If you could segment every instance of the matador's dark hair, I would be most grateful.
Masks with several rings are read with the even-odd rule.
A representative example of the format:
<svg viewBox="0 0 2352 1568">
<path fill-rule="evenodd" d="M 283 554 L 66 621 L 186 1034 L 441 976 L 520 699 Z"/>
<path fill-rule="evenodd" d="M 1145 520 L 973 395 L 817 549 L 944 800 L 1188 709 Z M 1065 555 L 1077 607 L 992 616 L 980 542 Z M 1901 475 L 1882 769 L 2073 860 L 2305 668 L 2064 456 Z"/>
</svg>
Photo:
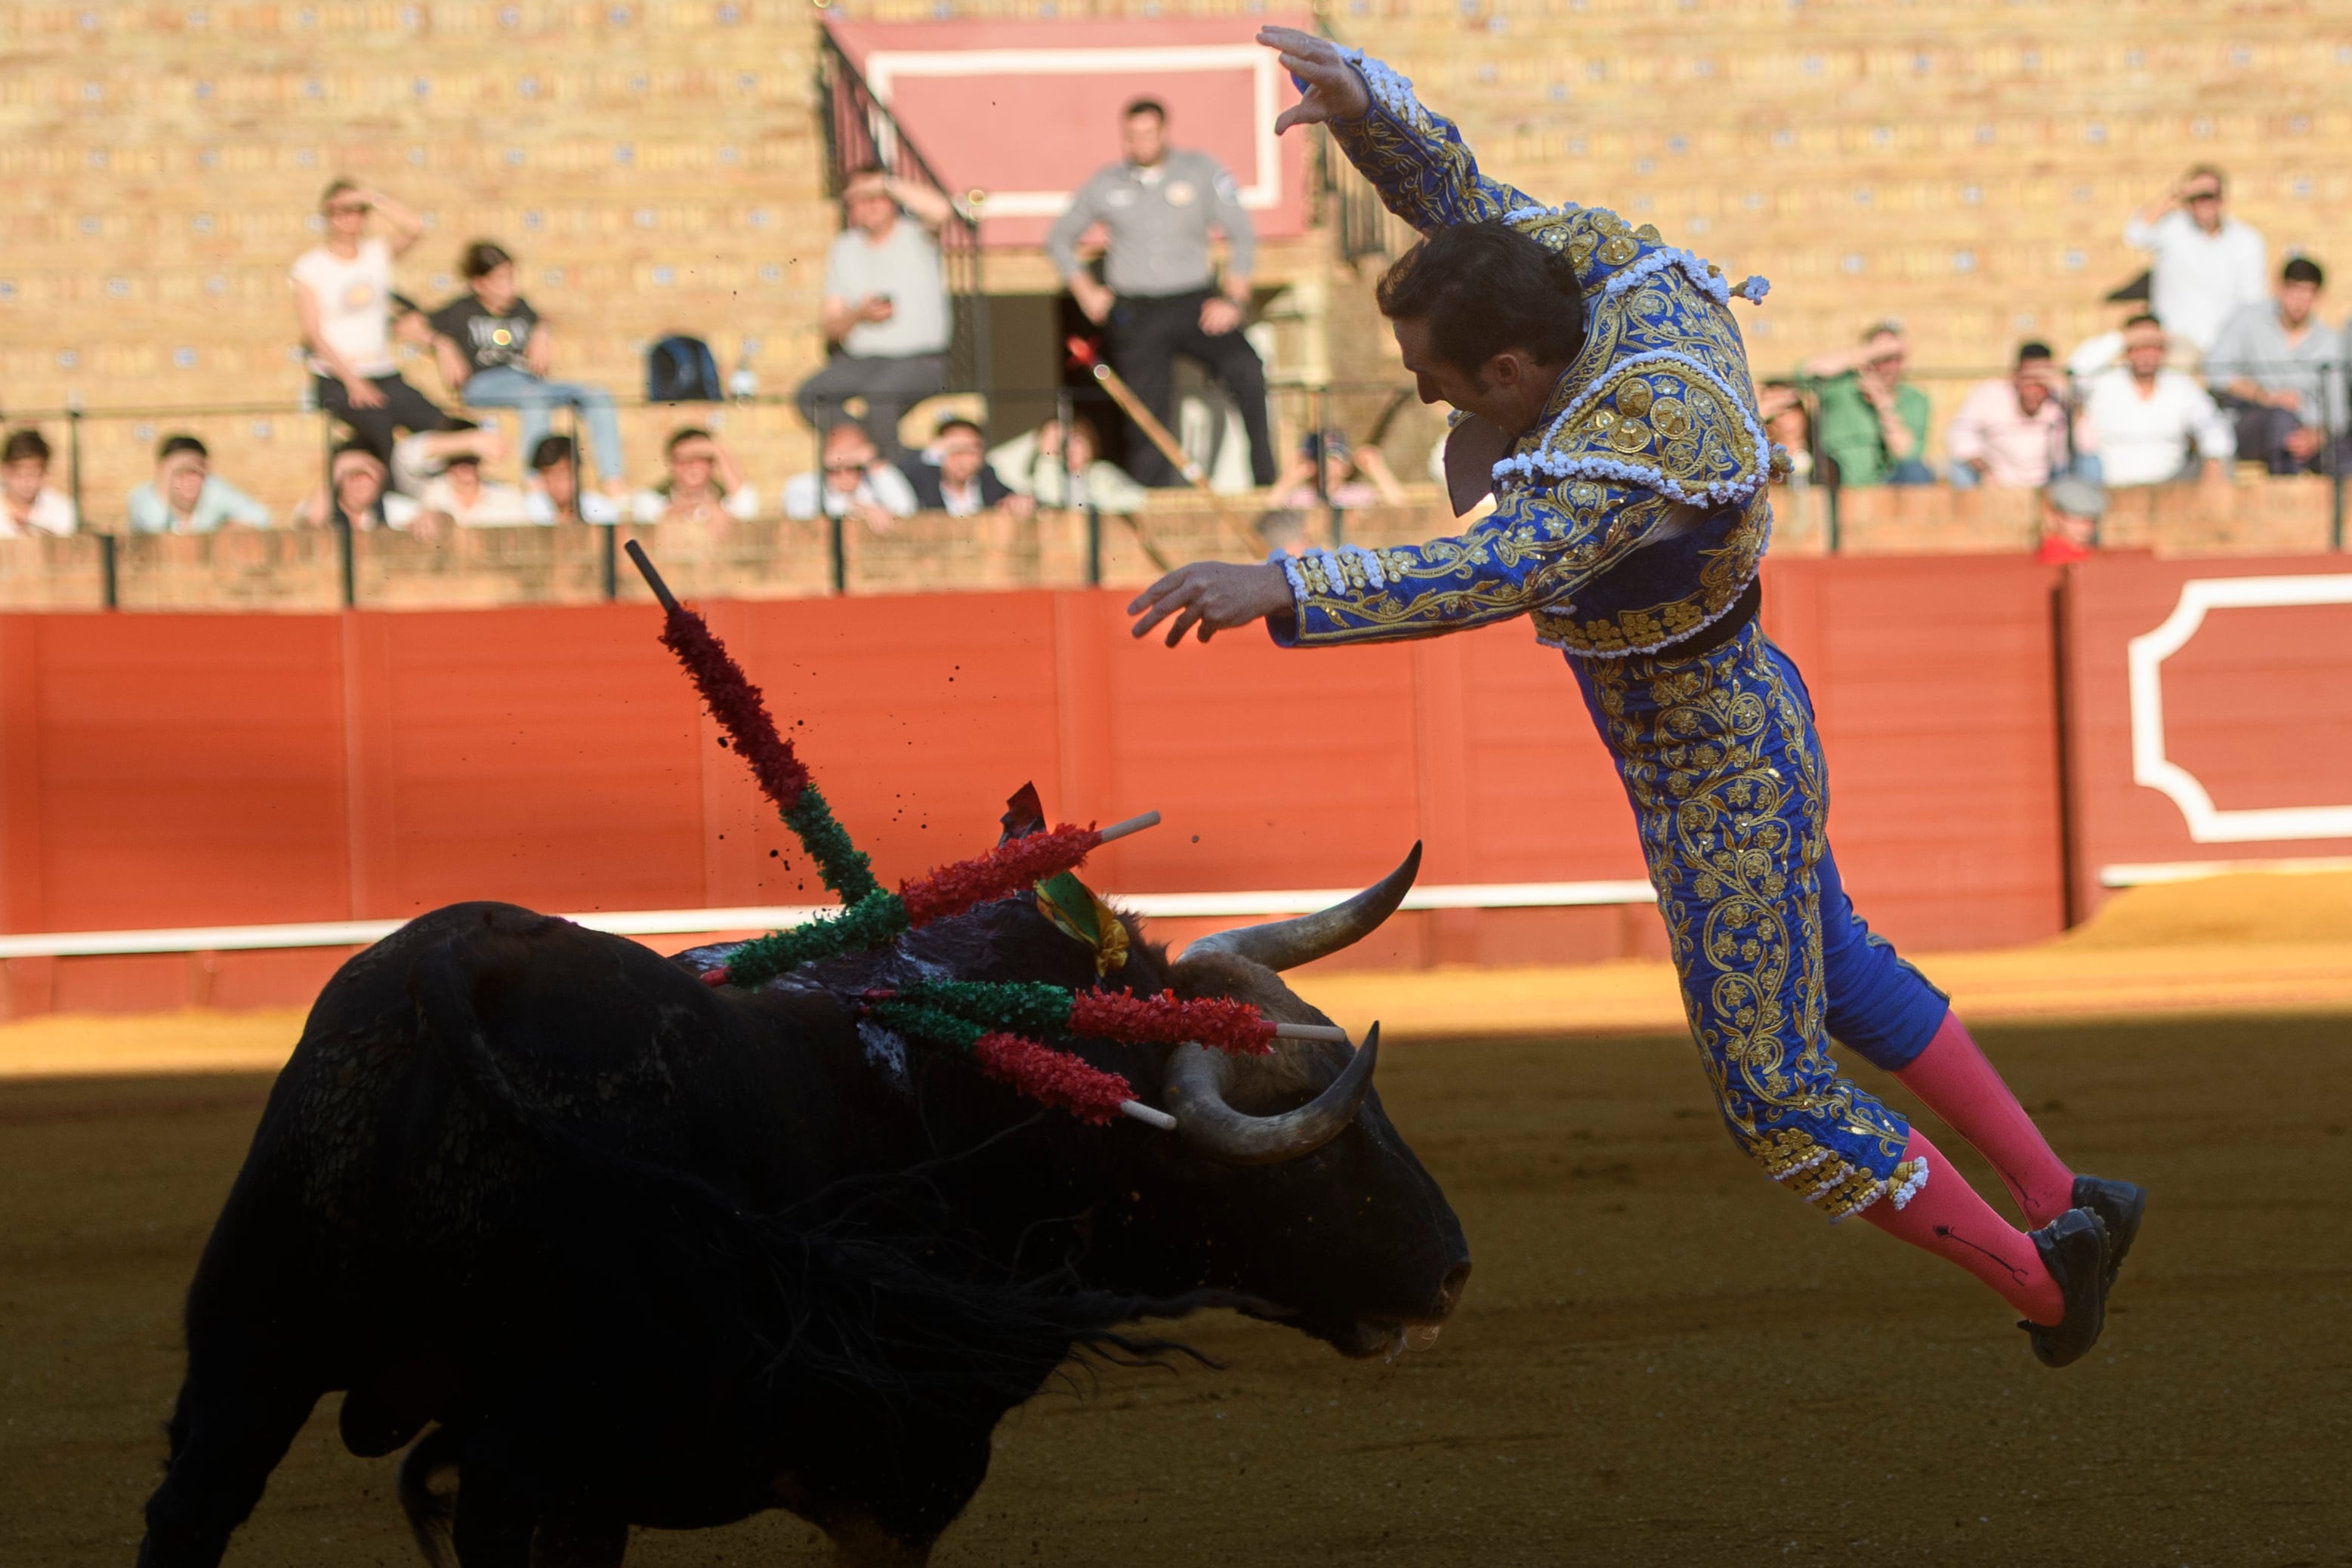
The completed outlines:
<svg viewBox="0 0 2352 1568">
<path fill-rule="evenodd" d="M 1475 375 L 1494 355 L 1510 349 L 1524 350 L 1541 364 L 1565 364 L 1576 357 L 1585 339 L 1582 293 L 1570 259 L 1497 220 L 1445 227 L 1411 248 L 1381 277 L 1377 290 L 1378 306 L 1386 318 L 1427 321 L 1433 352 L 1450 363 Z"/>
</svg>

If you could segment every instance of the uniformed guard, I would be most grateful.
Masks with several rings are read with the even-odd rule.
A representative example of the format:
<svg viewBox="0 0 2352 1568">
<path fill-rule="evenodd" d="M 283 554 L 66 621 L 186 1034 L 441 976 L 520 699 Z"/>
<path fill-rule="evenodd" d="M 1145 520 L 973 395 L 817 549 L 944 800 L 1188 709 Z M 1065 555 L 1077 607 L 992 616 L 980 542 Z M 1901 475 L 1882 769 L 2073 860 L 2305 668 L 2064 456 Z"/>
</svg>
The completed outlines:
<svg viewBox="0 0 2352 1568">
<path fill-rule="evenodd" d="M 1827 778 L 1809 695 L 1792 662 L 1760 633 L 1758 570 L 1772 521 L 1767 479 L 1788 463 L 1763 434 L 1731 300 L 1761 300 L 1762 279 L 1734 286 L 1716 267 L 1603 210 L 1547 205 L 1481 174 L 1460 134 L 1382 63 L 1297 29 L 1262 30 L 1306 95 L 1276 124 L 1323 123 L 1398 215 L 1427 237 L 1381 279 L 1378 298 L 1423 400 L 1456 408 L 1446 463 L 1457 515 L 1492 491 L 1496 508 L 1460 536 L 1410 548 L 1345 548 L 1254 565 L 1200 563 L 1167 575 L 1133 603 L 1139 637 L 1172 615 L 1169 644 L 1265 619 L 1286 646 L 1322 646 L 1428 637 L 1528 615 L 1540 640 L 1564 650 L 1630 799 L 1697 1046 L 1730 1135 L 1774 1180 L 1833 1219 L 1854 1215 L 1972 1272 L 2020 1310 L 2039 1360 L 2063 1366 L 2099 1337 L 2107 1291 L 2144 1212 L 2137 1186 L 2075 1173 L 2057 1157 L 1938 992 L 1862 921 L 1844 893 L 1826 837 Z M 1987 1155 L 2034 1229 L 2022 1231 L 1997 1215 L 1916 1127 L 1837 1070 L 1831 1037 L 1888 1070 Z"/>
<path fill-rule="evenodd" d="M 1111 363 L 1163 425 L 1173 426 L 1173 363 L 1180 354 L 1204 365 L 1236 403 L 1248 437 L 1254 484 L 1271 486 L 1277 468 L 1268 425 L 1264 366 L 1240 329 L 1249 300 L 1255 237 L 1232 175 L 1205 153 L 1171 148 L 1166 138 L 1167 110 L 1157 100 L 1139 99 L 1125 106 L 1120 121 L 1124 159 L 1087 179 L 1046 237 L 1046 251 L 1087 319 L 1108 329 Z M 1147 485 L 1166 486 L 1181 482 L 1165 456 L 1139 436 L 1128 445 L 1129 469 Z M 1104 281 L 1098 281 L 1077 261 L 1076 241 L 1098 221 L 1108 236 Z M 1223 234 L 1230 252 L 1221 281 L 1210 252 L 1211 231 Z"/>
</svg>

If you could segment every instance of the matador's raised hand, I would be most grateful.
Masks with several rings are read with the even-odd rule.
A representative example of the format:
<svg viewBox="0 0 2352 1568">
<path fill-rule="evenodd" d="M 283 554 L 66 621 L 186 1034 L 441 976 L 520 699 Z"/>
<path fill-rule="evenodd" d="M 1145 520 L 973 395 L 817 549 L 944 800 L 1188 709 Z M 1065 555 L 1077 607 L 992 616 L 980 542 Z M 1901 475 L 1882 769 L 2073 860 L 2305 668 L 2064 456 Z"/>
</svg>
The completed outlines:
<svg viewBox="0 0 2352 1568">
<path fill-rule="evenodd" d="M 1360 118 L 1370 109 L 1369 94 L 1361 79 L 1336 44 L 1317 35 L 1286 26 L 1270 26 L 1260 28 L 1255 41 L 1278 52 L 1281 63 L 1302 87 L 1301 100 L 1281 113 L 1275 125 L 1277 134 L 1296 126 Z"/>
</svg>

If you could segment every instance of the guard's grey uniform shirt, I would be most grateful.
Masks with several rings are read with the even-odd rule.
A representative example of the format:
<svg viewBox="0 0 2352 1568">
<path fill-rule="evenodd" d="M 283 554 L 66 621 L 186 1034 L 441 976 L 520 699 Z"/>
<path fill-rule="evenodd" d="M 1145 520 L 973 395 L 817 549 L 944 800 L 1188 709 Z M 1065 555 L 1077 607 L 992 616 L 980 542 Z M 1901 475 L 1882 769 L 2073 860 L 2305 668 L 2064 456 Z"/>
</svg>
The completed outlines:
<svg viewBox="0 0 2352 1568">
<path fill-rule="evenodd" d="M 1240 204 L 1234 181 L 1212 157 L 1202 153 L 1171 149 L 1151 170 L 1123 163 L 1102 169 L 1087 180 L 1045 237 L 1048 255 L 1066 279 L 1078 270 L 1076 243 L 1092 224 L 1100 220 L 1107 231 L 1106 282 L 1116 294 L 1135 298 L 1178 295 L 1210 287 L 1213 275 L 1209 242 L 1212 228 L 1223 232 L 1230 247 L 1230 267 L 1242 276 L 1251 273 L 1255 245 L 1251 221 Z"/>
</svg>

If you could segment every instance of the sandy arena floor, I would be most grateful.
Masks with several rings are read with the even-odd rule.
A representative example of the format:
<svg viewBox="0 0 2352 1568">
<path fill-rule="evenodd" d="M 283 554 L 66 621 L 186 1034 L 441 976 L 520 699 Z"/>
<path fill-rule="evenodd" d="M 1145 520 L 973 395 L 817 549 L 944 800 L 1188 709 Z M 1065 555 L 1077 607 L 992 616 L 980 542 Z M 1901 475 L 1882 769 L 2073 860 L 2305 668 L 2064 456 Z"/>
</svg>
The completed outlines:
<svg viewBox="0 0 2352 1568">
<path fill-rule="evenodd" d="M 1478 1274 L 1439 1345 L 1392 1365 L 1348 1363 L 1284 1331 L 1215 1317 L 1190 1332 L 1227 1371 L 1107 1374 L 1083 1397 L 1049 1393 L 1003 1427 L 994 1476 L 937 1556 L 940 1564 L 1605 1563 L 2336 1564 L 2352 1563 L 2351 1237 L 2339 1208 L 2352 1178 L 2345 1014 L 1988 1029 L 1988 1044 L 2069 1157 L 2149 1185 L 2153 1209 L 2095 1357 L 2061 1374 L 2040 1369 L 2000 1305 L 1967 1279 L 1858 1225 L 1829 1229 L 1740 1162 L 1717 1126 L 1686 1038 L 1629 1037 L 1401 1045 L 1381 1068 L 1391 1113 L 1449 1191 L 1471 1236 Z M 127 1564 L 180 1369 L 175 1308 L 262 1105 L 268 1077 L 252 1074 L 0 1083 L 9 1179 L 0 1192 L 0 1564 Z M 299 1440 L 229 1559 L 253 1568 L 415 1563 L 391 1495 L 394 1461 L 355 1461 L 335 1441 L 331 1397 Z M 778 1514 L 723 1531 L 641 1536 L 636 1564 L 814 1564 L 830 1560 L 809 1528 Z"/>
</svg>

